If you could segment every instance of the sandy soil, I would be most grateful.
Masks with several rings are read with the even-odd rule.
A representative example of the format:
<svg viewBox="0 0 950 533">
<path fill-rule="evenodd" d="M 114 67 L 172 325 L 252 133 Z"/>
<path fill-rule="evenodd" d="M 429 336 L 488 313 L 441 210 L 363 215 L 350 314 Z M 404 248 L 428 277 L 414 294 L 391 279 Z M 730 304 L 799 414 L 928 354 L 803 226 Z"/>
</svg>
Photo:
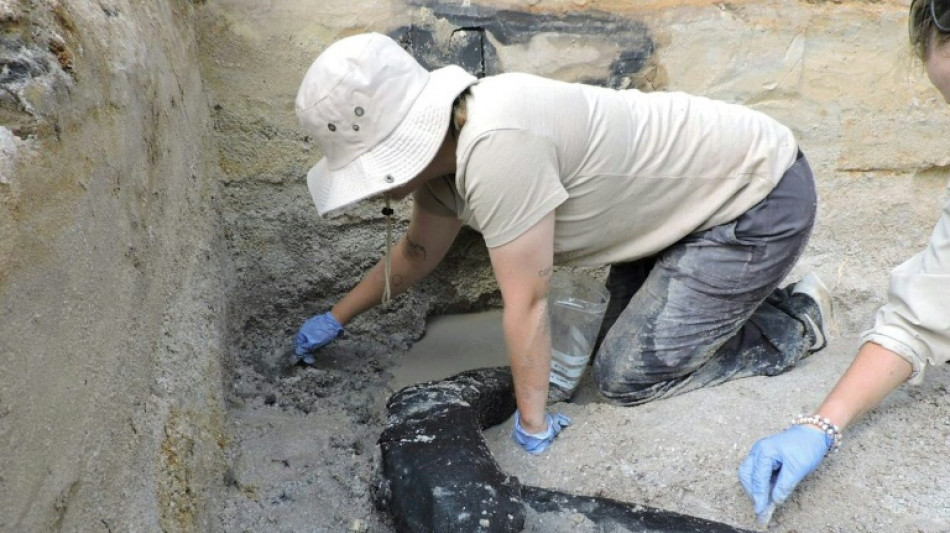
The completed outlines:
<svg viewBox="0 0 950 533">
<path fill-rule="evenodd" d="M 502 469 L 519 477 L 523 483 L 640 503 L 754 529 L 754 512 L 735 476 L 737 468 L 756 439 L 786 428 L 791 417 L 815 408 L 849 363 L 858 344 L 854 337 L 840 338 L 786 374 L 770 378 L 750 378 L 627 409 L 603 403 L 588 382 L 573 402 L 555 407 L 575 420 L 547 455 L 534 457 L 521 453 L 510 441 L 511 421 L 486 431 L 486 438 Z M 901 388 L 878 409 L 848 431 L 840 453 L 831 456 L 774 515 L 769 532 L 950 532 L 950 498 L 947 483 L 950 468 L 944 456 L 950 440 L 950 399 L 946 394 L 950 381 L 949 369 L 939 368 L 932 371 L 922 386 Z"/>
<path fill-rule="evenodd" d="M 460 351 L 426 368 L 423 363 L 463 334 L 478 337 L 486 350 L 501 343 L 497 312 L 430 321 L 426 336 L 414 349 L 379 361 L 373 347 L 345 338 L 316 368 L 297 368 L 291 373 L 239 375 L 237 382 L 251 393 L 232 411 L 235 427 L 233 489 L 219 519 L 223 530 L 286 531 L 392 531 L 391 523 L 371 503 L 373 477 L 379 454 L 375 446 L 384 415 L 383 400 L 394 390 L 392 375 L 401 387 L 416 370 L 422 380 L 480 365 L 475 351 Z M 753 529 L 755 515 L 736 478 L 736 469 L 755 440 L 785 427 L 792 416 L 813 409 L 848 365 L 858 344 L 854 334 L 835 339 L 827 348 L 780 377 L 746 379 L 629 409 L 605 404 L 587 380 L 572 401 L 551 407 L 572 416 L 575 421 L 548 453 L 538 457 L 526 455 L 510 440 L 511 420 L 486 431 L 486 439 L 501 467 L 527 484 L 639 503 Z M 884 405 L 849 431 L 840 453 L 831 457 L 774 516 L 768 531 L 789 533 L 886 531 L 935 533 L 950 531 L 950 464 L 944 458 L 950 439 L 950 371 L 937 367 L 919 387 L 902 387 Z M 567 511 L 555 514 L 529 513 L 526 531 L 602 531 L 582 515 Z"/>
</svg>

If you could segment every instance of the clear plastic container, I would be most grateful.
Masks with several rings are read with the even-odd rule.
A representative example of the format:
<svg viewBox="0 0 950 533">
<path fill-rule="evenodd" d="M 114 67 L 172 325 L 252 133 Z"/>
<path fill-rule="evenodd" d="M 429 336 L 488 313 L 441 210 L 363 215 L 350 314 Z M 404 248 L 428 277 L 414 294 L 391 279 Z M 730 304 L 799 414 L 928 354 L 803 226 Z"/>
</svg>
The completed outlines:
<svg viewBox="0 0 950 533">
<path fill-rule="evenodd" d="M 581 272 L 564 272 L 558 271 L 552 276 L 548 301 L 551 323 L 552 358 L 548 399 L 551 402 L 563 401 L 572 397 L 582 377 L 588 366 L 607 306 L 609 294 L 603 284 L 590 276 Z"/>
</svg>

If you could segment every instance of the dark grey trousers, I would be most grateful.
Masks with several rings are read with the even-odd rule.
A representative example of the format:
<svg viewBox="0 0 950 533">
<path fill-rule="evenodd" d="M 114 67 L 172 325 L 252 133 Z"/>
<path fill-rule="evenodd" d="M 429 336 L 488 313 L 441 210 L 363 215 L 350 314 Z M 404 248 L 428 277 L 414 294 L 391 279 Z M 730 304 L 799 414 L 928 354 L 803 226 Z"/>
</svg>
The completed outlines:
<svg viewBox="0 0 950 533">
<path fill-rule="evenodd" d="M 811 233 L 818 205 L 813 173 L 802 153 L 774 189 L 763 201 L 732 222 L 690 235 L 655 256 L 611 266 L 607 282 L 610 298 L 594 362 L 593 377 L 603 395 L 615 403 L 634 405 L 747 376 L 780 374 L 807 355 L 816 337 L 804 319 L 804 312 L 815 313 L 817 305 L 809 298 L 778 286 L 799 258 Z"/>
</svg>

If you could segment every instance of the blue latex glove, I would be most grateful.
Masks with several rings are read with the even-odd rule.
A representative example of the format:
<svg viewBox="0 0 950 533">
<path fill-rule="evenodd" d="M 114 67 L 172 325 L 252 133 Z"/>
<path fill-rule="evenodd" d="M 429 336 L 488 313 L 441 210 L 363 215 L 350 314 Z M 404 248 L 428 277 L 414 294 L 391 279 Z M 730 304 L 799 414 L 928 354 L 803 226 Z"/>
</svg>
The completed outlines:
<svg viewBox="0 0 950 533">
<path fill-rule="evenodd" d="M 794 425 L 783 432 L 759 440 L 753 447 L 739 469 L 738 477 L 743 487 L 754 503 L 759 522 L 763 524 L 767 523 L 773 509 L 785 501 L 797 485 L 801 481 L 818 467 L 834 442 L 833 438 L 815 427 L 800 425 Z"/>
<path fill-rule="evenodd" d="M 330 312 L 309 318 L 301 327 L 296 337 L 295 348 L 295 354 L 309 364 L 314 362 L 312 352 L 334 340 L 343 333 L 343 327 Z"/>
<path fill-rule="evenodd" d="M 572 423 L 571 419 L 565 415 L 559 413 L 553 415 L 546 413 L 547 429 L 542 433 L 536 434 L 532 434 L 525 431 L 521 424 L 520 410 L 515 412 L 515 423 L 513 433 L 513 439 L 528 452 L 532 454 L 539 454 L 543 452 L 552 444 L 554 440 L 561 431 Z"/>
</svg>

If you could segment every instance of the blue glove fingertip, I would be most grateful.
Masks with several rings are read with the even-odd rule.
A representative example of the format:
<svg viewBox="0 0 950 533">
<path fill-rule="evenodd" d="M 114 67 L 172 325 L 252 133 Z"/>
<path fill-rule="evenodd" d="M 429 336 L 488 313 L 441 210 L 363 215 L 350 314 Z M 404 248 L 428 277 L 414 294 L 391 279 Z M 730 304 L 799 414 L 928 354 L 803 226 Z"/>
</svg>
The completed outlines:
<svg viewBox="0 0 950 533">
<path fill-rule="evenodd" d="M 764 513 L 770 504 L 770 495 L 772 491 L 774 477 L 783 467 L 783 459 L 779 451 L 765 441 L 760 441 L 754 460 L 752 479 L 752 486 L 754 493 L 754 499 L 757 513 Z"/>
<path fill-rule="evenodd" d="M 304 356 L 307 352 L 307 341 L 306 336 L 302 333 L 298 333 L 295 340 L 295 354 L 298 356 Z"/>
<path fill-rule="evenodd" d="M 771 520 L 773 514 L 776 507 L 776 503 L 772 503 L 767 506 L 765 510 L 757 513 L 757 522 L 760 527 L 766 527 Z"/>
<path fill-rule="evenodd" d="M 740 466 L 738 472 L 738 476 L 740 483 L 748 496 L 751 498 L 756 505 L 758 511 L 758 504 L 752 482 L 754 458 L 754 451 L 751 451 L 746 457 Z"/>
<path fill-rule="evenodd" d="M 570 426 L 573 422 L 571 418 L 561 413 L 557 413 L 553 419 L 560 427 L 565 427 Z M 549 414 L 549 422 L 552 420 Z"/>
</svg>

